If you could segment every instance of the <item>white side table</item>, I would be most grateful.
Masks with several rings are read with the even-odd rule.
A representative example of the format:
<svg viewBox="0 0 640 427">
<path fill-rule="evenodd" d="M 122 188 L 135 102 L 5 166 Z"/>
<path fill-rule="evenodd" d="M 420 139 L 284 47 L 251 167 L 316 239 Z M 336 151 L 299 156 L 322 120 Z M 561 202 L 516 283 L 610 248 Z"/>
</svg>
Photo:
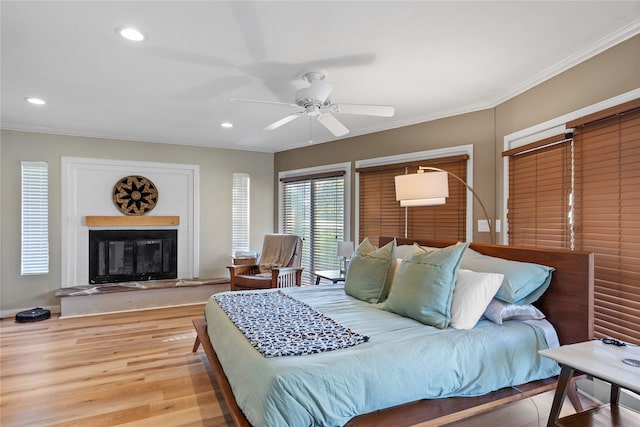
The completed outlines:
<svg viewBox="0 0 640 427">
<path fill-rule="evenodd" d="M 627 426 L 640 426 L 640 413 L 618 406 L 619 389 L 624 388 L 640 394 L 640 368 L 628 365 L 622 362 L 623 359 L 640 359 L 640 347 L 632 346 L 621 347 L 605 344 L 600 339 L 586 342 L 563 346 L 539 351 L 540 354 L 557 361 L 562 368 L 558 382 L 547 426 L 593 426 L 598 425 Z M 567 388 L 573 375 L 576 370 L 602 380 L 611 384 L 611 404 L 595 408 L 559 419 L 560 410 L 566 394 Z"/>
</svg>

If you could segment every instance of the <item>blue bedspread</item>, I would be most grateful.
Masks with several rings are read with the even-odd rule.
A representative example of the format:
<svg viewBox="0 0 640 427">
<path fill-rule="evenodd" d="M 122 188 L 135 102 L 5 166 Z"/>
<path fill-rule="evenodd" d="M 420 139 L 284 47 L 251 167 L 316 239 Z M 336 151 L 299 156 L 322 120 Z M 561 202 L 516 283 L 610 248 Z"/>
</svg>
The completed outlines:
<svg viewBox="0 0 640 427">
<path fill-rule="evenodd" d="M 340 324 L 369 337 L 369 341 L 350 348 L 303 356 L 264 358 L 235 326 L 212 297 L 204 310 L 210 338 L 230 383 L 239 406 L 253 426 L 340 426 L 356 415 L 424 398 L 482 395 L 497 389 L 557 375 L 559 371 L 557 364 L 550 359 L 539 356 L 537 350 L 548 347 L 542 331 L 529 323 L 509 321 L 500 326 L 486 320 L 480 321 L 473 330 L 437 329 L 383 310 L 378 306 L 368 304 L 345 295 L 342 285 L 326 285 L 315 287 L 292 288 L 283 291 L 330 317 Z"/>
</svg>

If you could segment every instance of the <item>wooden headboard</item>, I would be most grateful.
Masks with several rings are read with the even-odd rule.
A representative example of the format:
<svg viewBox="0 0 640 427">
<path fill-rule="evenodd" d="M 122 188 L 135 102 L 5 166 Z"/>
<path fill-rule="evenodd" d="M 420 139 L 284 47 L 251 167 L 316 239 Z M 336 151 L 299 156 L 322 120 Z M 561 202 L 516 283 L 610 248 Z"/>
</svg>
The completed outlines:
<svg viewBox="0 0 640 427">
<path fill-rule="evenodd" d="M 538 301 L 534 303 L 547 317 L 557 330 L 560 342 L 564 345 L 593 339 L 594 281 L 594 253 L 554 250 L 550 250 L 509 246 L 471 243 L 470 248 L 486 255 L 517 261 L 528 262 L 549 266 L 555 268 L 549 288 Z M 397 245 L 417 243 L 423 246 L 436 247 L 445 247 L 456 243 L 451 241 L 414 240 L 396 237 Z M 379 241 L 382 246 L 395 238 L 384 236 Z"/>
</svg>

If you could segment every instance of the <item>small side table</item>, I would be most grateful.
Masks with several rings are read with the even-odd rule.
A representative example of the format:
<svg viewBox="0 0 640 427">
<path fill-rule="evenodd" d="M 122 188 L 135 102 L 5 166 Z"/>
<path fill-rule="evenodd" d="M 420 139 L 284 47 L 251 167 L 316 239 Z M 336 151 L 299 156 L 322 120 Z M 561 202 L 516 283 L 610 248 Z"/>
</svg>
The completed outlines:
<svg viewBox="0 0 640 427">
<path fill-rule="evenodd" d="M 593 426 L 597 425 L 626 426 L 640 426 L 640 413 L 618 406 L 619 389 L 624 388 L 640 394 L 640 368 L 628 365 L 622 362 L 623 358 L 640 359 L 640 347 L 632 346 L 620 347 L 604 344 L 600 339 L 538 351 L 542 355 L 557 361 L 562 369 L 558 382 L 547 426 Z M 560 411 L 571 379 L 575 370 L 582 372 L 611 384 L 611 395 L 610 404 L 581 412 L 559 419 Z"/>
<path fill-rule="evenodd" d="M 340 272 L 340 270 L 324 270 L 322 271 L 315 271 L 316 279 L 315 285 L 319 285 L 321 279 L 325 279 L 330 281 L 334 284 L 345 281 L 345 274 Z"/>
</svg>

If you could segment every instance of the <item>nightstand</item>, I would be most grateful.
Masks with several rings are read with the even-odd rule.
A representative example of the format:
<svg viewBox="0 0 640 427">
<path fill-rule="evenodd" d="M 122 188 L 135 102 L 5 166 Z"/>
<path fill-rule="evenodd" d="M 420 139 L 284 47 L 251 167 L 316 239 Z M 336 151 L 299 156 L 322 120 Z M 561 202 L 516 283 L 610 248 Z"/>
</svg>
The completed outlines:
<svg viewBox="0 0 640 427">
<path fill-rule="evenodd" d="M 542 355 L 557 361 L 562 368 L 558 382 L 547 426 L 600 426 L 604 425 L 619 426 L 640 426 L 640 413 L 625 408 L 618 405 L 620 387 L 640 394 L 640 368 L 628 365 L 622 362 L 623 359 L 640 359 L 640 347 L 634 346 L 621 347 L 605 344 L 600 339 L 538 351 Z M 611 401 L 609 405 L 602 406 L 578 413 L 559 419 L 560 410 L 573 374 L 576 370 L 592 376 L 611 384 Z"/>
<path fill-rule="evenodd" d="M 320 279 L 324 279 L 329 280 L 334 284 L 345 281 L 345 273 L 343 273 L 339 270 L 325 270 L 323 271 L 315 271 L 316 279 L 315 285 L 319 285 Z"/>
</svg>

